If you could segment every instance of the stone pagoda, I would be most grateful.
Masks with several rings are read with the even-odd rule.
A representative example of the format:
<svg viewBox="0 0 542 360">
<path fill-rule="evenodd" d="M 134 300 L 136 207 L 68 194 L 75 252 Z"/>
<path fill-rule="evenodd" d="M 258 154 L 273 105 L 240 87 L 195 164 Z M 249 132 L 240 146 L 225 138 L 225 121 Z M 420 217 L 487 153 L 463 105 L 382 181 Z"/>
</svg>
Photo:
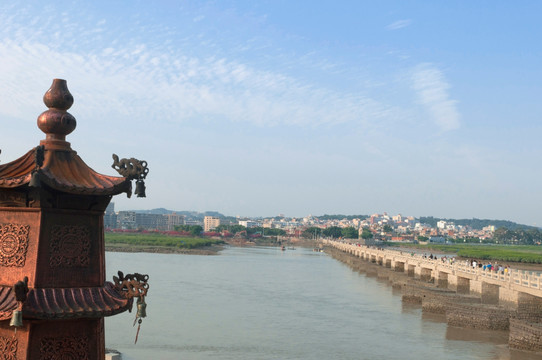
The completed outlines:
<svg viewBox="0 0 542 360">
<path fill-rule="evenodd" d="M 145 162 L 134 159 L 115 159 L 113 166 L 122 176 L 110 176 L 99 174 L 85 164 L 65 139 L 76 127 L 76 119 L 67 111 L 73 103 L 73 98 L 67 88 L 66 80 L 56 79 L 44 96 L 44 103 L 49 109 L 38 116 L 38 126 L 47 136 L 39 145 L 15 161 L 0 165 L 0 360 L 30 359 L 35 360 L 69 359 L 80 360 L 105 359 L 104 317 L 131 310 L 134 296 L 138 299 L 138 316 L 144 317 L 144 298 L 148 288 L 146 275 L 130 274 L 125 276 L 121 273 L 110 283 L 105 278 L 104 211 L 114 195 L 132 192 L 131 180 L 136 180 L 136 195 L 144 196 L 144 179 L 148 171 Z"/>
</svg>

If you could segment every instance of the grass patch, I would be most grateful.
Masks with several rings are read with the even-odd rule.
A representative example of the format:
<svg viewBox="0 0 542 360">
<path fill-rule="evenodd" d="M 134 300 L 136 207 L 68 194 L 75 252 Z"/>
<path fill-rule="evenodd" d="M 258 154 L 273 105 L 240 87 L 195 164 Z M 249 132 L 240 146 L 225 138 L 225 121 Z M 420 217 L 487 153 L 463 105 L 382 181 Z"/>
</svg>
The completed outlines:
<svg viewBox="0 0 542 360">
<path fill-rule="evenodd" d="M 460 244 L 429 244 L 425 245 L 417 244 L 401 244 L 400 247 L 409 247 L 428 250 L 436 250 L 448 253 L 454 253 L 461 257 L 482 260 L 489 260 L 513 262 L 542 264 L 542 246 L 520 245 L 512 245 L 508 246 L 502 245 L 482 245 Z"/>
<path fill-rule="evenodd" d="M 186 249 L 194 249 L 224 243 L 224 241 L 219 239 L 203 238 L 189 237 L 171 236 L 160 234 L 151 234 L 117 233 L 105 232 L 105 245 L 112 245 L 123 244 L 137 246 L 153 246 L 174 247 Z"/>
</svg>

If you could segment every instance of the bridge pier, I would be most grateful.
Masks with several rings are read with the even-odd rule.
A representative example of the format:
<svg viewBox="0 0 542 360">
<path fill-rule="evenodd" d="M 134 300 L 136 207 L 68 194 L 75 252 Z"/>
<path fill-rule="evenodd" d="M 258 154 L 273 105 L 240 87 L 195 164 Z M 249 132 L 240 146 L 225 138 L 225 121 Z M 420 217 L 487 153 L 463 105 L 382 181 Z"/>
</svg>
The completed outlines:
<svg viewBox="0 0 542 360">
<path fill-rule="evenodd" d="M 527 320 L 534 323 L 542 323 L 542 299 L 538 297 L 522 292 L 517 292 L 517 318 Z M 542 343 L 542 337 L 541 340 Z"/>
<path fill-rule="evenodd" d="M 505 331 L 509 329 L 509 320 L 512 315 L 513 311 L 500 306 L 493 306 L 478 304 L 456 303 L 454 304 L 448 304 L 446 310 L 446 316 L 448 325 L 486 330 L 496 330 Z"/>
<path fill-rule="evenodd" d="M 510 333 L 509 338 L 509 347 L 512 349 L 540 352 L 542 351 L 542 324 L 529 322 L 523 320 L 511 318 L 509 326 Z"/>
</svg>

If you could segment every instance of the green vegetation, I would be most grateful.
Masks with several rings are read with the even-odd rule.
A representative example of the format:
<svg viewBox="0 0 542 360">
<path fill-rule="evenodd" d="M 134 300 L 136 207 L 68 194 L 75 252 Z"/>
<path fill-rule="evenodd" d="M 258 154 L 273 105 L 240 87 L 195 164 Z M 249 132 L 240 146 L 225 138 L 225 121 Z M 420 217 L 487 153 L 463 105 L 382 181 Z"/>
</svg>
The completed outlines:
<svg viewBox="0 0 542 360">
<path fill-rule="evenodd" d="M 422 223 L 427 224 L 434 228 L 437 226 L 437 222 L 442 220 L 443 221 L 452 222 L 457 225 L 465 226 L 469 226 L 473 229 L 477 229 L 480 230 L 484 227 L 492 225 L 497 228 L 502 227 L 512 230 L 525 229 L 534 229 L 534 227 L 526 225 L 518 224 L 514 222 L 505 220 L 498 220 L 478 219 L 474 218 L 470 219 L 451 219 L 437 218 L 430 216 L 428 217 L 420 217 L 419 220 Z"/>
<path fill-rule="evenodd" d="M 155 246 L 174 247 L 186 249 L 193 249 L 218 244 L 224 243 L 223 241 L 209 238 L 200 238 L 188 237 L 170 236 L 162 234 L 144 233 L 119 233 L 105 232 L 105 244 L 122 244 L 140 246 Z"/>
<path fill-rule="evenodd" d="M 365 227 L 362 231 L 361 238 L 367 240 L 373 238 L 373 233 L 369 230 L 370 229 Z"/>
<path fill-rule="evenodd" d="M 334 238 L 338 238 L 342 237 L 342 229 L 339 227 L 335 226 L 331 226 L 331 227 L 324 229 L 322 233 L 324 236 Z"/>
<path fill-rule="evenodd" d="M 200 236 L 203 231 L 203 227 L 199 225 L 178 225 L 174 227 L 176 231 L 181 231 L 189 233 L 192 236 Z"/>
<path fill-rule="evenodd" d="M 523 244 L 530 245 L 542 242 L 542 233 L 539 229 L 533 228 L 512 230 L 502 227 L 495 231 L 493 236 L 493 240 L 499 243 L 506 244 Z"/>
<path fill-rule="evenodd" d="M 343 238 L 352 239 L 357 239 L 359 238 L 359 234 L 358 230 L 353 227 L 346 227 L 341 229 L 342 236 Z"/>
<path fill-rule="evenodd" d="M 301 235 L 303 237 L 309 239 L 313 239 L 316 237 L 320 237 L 322 234 L 322 229 L 318 227 L 310 227 L 306 229 L 305 229 Z"/>
<path fill-rule="evenodd" d="M 253 227 L 247 229 L 247 233 L 250 235 L 257 234 L 259 234 L 263 236 L 282 236 L 286 235 L 286 231 L 282 229 L 274 228 Z"/>
<path fill-rule="evenodd" d="M 228 232 L 232 234 L 235 234 L 239 232 L 246 231 L 246 227 L 242 225 L 236 225 L 238 224 L 231 225 L 221 224 L 214 229 L 214 231 L 219 232 L 227 231 Z"/>
<path fill-rule="evenodd" d="M 393 232 L 393 228 L 388 224 L 385 224 L 382 229 L 384 232 L 389 233 Z"/>
<path fill-rule="evenodd" d="M 429 251 L 434 250 L 449 253 L 454 253 L 460 257 L 481 260 L 490 260 L 512 262 L 535 263 L 542 264 L 542 246 L 514 245 L 481 245 L 459 244 L 429 244 L 425 245 L 413 244 L 401 244 L 401 247 L 411 247 Z"/>
</svg>

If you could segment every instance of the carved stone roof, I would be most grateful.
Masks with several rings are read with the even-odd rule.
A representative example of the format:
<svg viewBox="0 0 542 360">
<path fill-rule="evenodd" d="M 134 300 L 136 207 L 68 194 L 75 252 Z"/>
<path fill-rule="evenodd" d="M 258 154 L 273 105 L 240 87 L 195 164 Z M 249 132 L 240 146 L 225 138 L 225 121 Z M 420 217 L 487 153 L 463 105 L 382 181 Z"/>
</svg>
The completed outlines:
<svg viewBox="0 0 542 360">
<path fill-rule="evenodd" d="M 45 146 L 43 165 L 39 168 L 40 180 L 41 182 L 58 191 L 74 194 L 95 195 L 115 195 L 124 192 L 131 192 L 131 182 L 126 178 L 103 175 L 96 172 L 87 165 L 84 162 L 73 150 L 49 150 Z M 32 173 L 36 168 L 36 163 L 35 158 L 36 150 L 33 149 L 15 161 L 6 164 L 0 165 L 0 188 L 14 188 L 29 184 L 32 177 Z"/>
<path fill-rule="evenodd" d="M 28 293 L 27 298 L 23 305 L 23 317 L 35 319 L 55 319 L 78 318 L 93 318 L 114 315 L 125 311 L 132 308 L 133 299 L 126 298 L 122 293 L 115 289 L 111 282 L 106 282 L 104 287 L 31 289 Z M 13 291 L 11 287 L 0 287 L 0 321 L 10 319 L 13 311 L 17 309 L 17 303 Z"/>
<path fill-rule="evenodd" d="M 38 127 L 46 134 L 46 138 L 40 142 L 40 147 L 31 150 L 20 158 L 9 163 L 0 165 L 0 188 L 14 188 L 30 184 L 33 174 L 38 177 L 40 182 L 58 191 L 74 194 L 91 195 L 115 195 L 124 192 L 131 194 L 131 181 L 125 177 L 118 177 L 99 174 L 92 169 L 72 150 L 69 142 L 65 141 L 65 137 L 76 128 L 76 119 L 66 111 L 73 105 L 73 98 L 68 89 L 65 80 L 54 79 L 51 87 L 44 96 L 44 103 L 50 108 L 38 116 Z"/>
</svg>

